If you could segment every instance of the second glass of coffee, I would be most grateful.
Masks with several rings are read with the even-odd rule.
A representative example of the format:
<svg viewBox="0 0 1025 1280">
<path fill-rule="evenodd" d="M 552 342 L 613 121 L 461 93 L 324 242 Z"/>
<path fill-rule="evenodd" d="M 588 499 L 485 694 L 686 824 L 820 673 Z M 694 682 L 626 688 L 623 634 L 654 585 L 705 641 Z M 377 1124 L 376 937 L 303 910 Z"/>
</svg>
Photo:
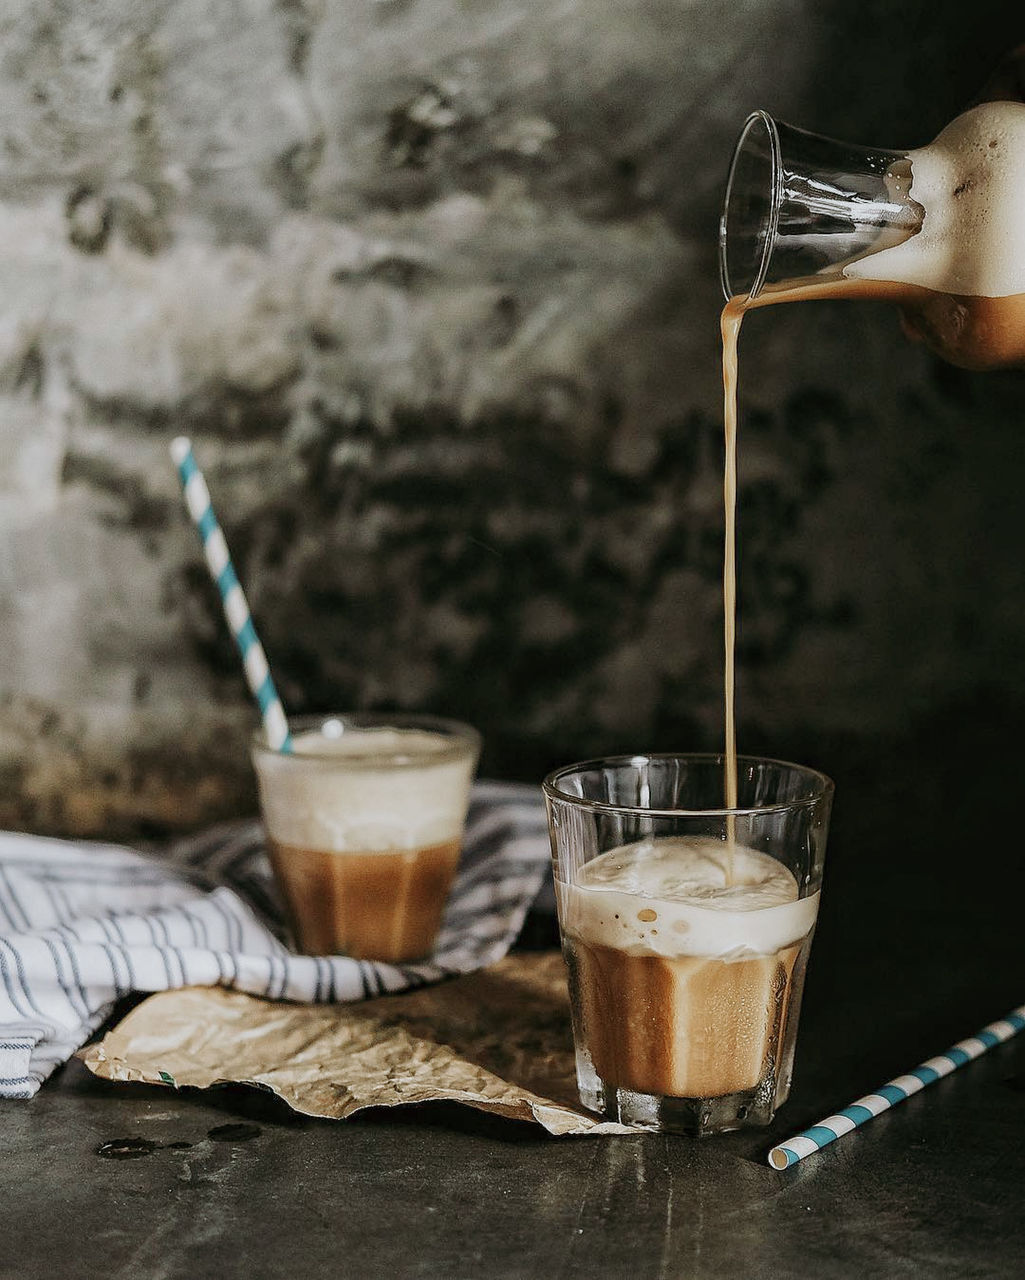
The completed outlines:
<svg viewBox="0 0 1025 1280">
<path fill-rule="evenodd" d="M 345 954 L 358 958 L 403 962 L 427 958 L 432 952 L 459 858 L 471 784 L 481 746 L 478 733 L 466 724 L 424 716 L 355 714 L 290 719 L 293 752 L 271 750 L 261 732 L 254 740 L 253 753 L 271 862 L 285 900 L 297 944 L 309 954 Z"/>
<path fill-rule="evenodd" d="M 652 755 L 595 760 L 556 771 L 545 780 L 561 936 L 568 969 L 579 1094 L 584 1105 L 612 1119 L 667 1131 L 711 1133 L 769 1122 L 789 1091 L 803 982 L 818 906 L 833 785 L 824 775 L 795 765 L 748 757 L 738 757 L 738 806 L 724 809 L 722 756 Z"/>
</svg>

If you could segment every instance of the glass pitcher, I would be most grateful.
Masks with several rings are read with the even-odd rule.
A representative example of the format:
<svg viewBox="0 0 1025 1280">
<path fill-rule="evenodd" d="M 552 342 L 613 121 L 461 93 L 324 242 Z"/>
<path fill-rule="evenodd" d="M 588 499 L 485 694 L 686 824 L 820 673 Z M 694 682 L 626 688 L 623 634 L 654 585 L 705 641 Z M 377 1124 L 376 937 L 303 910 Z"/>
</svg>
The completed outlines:
<svg viewBox="0 0 1025 1280">
<path fill-rule="evenodd" d="M 760 110 L 750 115 L 742 128 L 730 166 L 719 232 L 719 267 L 725 297 L 746 296 L 754 301 L 765 287 L 841 277 L 844 266 L 860 257 L 895 245 L 915 234 L 922 226 L 924 211 L 910 196 L 911 163 L 907 153 L 839 142 L 787 125 Z"/>
<path fill-rule="evenodd" d="M 885 298 L 898 303 L 908 336 L 923 341 L 950 363 L 975 370 L 1025 365 L 1025 103 L 1002 100 L 983 103 L 958 116 L 927 149 L 907 151 L 862 147 L 793 128 L 758 110 L 746 120 L 732 157 L 719 229 L 719 266 L 724 295 L 755 305 L 811 297 Z M 918 273 L 903 274 L 909 252 L 902 250 L 902 270 L 888 275 L 897 262 L 894 254 L 875 258 L 924 232 L 914 247 Z M 928 199 L 912 197 L 928 167 L 931 176 Z M 937 183 L 937 172 L 951 181 Z"/>
</svg>

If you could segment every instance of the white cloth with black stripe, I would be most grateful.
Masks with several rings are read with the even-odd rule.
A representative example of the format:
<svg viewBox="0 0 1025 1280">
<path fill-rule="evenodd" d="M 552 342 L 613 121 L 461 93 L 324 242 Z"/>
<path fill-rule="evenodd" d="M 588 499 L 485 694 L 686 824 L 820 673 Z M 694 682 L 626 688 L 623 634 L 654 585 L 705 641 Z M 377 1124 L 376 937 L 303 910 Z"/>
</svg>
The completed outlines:
<svg viewBox="0 0 1025 1280">
<path fill-rule="evenodd" d="M 73 1054 L 110 1013 L 116 999 L 130 992 L 151 992 L 188 985 L 226 985 L 260 996 L 298 1001 L 351 1001 L 404 989 L 494 963 L 508 951 L 545 879 L 549 858 L 544 812 L 537 787 L 483 781 L 474 786 L 462 859 L 432 961 L 401 965 L 294 954 L 286 947 L 281 915 L 258 821 L 223 826 L 155 856 L 113 846 L 62 841 L 0 832 L 0 1097 L 30 1098 L 50 1073 Z"/>
</svg>

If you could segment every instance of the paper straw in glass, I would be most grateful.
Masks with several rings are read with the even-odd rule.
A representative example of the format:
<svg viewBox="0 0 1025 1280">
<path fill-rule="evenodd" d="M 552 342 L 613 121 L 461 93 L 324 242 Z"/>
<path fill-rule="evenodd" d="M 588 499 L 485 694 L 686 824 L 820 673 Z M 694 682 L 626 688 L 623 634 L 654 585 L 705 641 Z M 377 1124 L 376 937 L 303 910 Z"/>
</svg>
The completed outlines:
<svg viewBox="0 0 1025 1280">
<path fill-rule="evenodd" d="M 258 704 L 269 744 L 275 750 L 291 753 L 292 744 L 283 707 L 271 676 L 265 653 L 255 630 L 248 603 L 233 566 L 225 538 L 215 515 L 205 479 L 194 457 L 191 442 L 187 437 L 177 437 L 170 443 L 170 453 L 178 471 L 187 508 L 200 535 L 208 568 L 219 590 L 226 619 L 241 656 L 247 682 Z"/>
</svg>

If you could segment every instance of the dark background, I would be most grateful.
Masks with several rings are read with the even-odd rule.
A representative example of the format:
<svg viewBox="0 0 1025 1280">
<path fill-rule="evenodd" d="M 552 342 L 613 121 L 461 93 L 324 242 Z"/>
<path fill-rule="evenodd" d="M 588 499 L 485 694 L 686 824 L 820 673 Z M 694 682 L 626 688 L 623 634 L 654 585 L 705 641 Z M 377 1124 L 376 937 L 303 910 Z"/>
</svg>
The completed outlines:
<svg viewBox="0 0 1025 1280">
<path fill-rule="evenodd" d="M 531 780 L 567 759 L 619 750 L 715 748 L 721 741 L 721 424 L 715 224 L 731 143 L 751 108 L 842 138 L 894 147 L 924 145 L 977 91 L 999 56 L 1025 36 L 1018 3 L 757 1 L 726 4 L 400 0 L 29 4 L 4 9 L 0 90 L 0 823 L 58 833 L 158 835 L 253 809 L 245 737 L 255 718 L 165 452 L 173 433 L 192 433 L 286 704 L 294 711 L 401 706 L 469 718 L 486 734 L 485 773 Z M 954 789 L 986 814 L 1015 794 L 1025 682 L 1025 594 L 1021 526 L 1023 374 L 964 374 L 905 342 L 892 311 L 877 304 L 815 304 L 752 316 L 742 342 L 738 717 L 740 748 L 797 758 L 835 774 L 847 814 L 868 795 L 897 794 L 938 822 Z"/>
</svg>

